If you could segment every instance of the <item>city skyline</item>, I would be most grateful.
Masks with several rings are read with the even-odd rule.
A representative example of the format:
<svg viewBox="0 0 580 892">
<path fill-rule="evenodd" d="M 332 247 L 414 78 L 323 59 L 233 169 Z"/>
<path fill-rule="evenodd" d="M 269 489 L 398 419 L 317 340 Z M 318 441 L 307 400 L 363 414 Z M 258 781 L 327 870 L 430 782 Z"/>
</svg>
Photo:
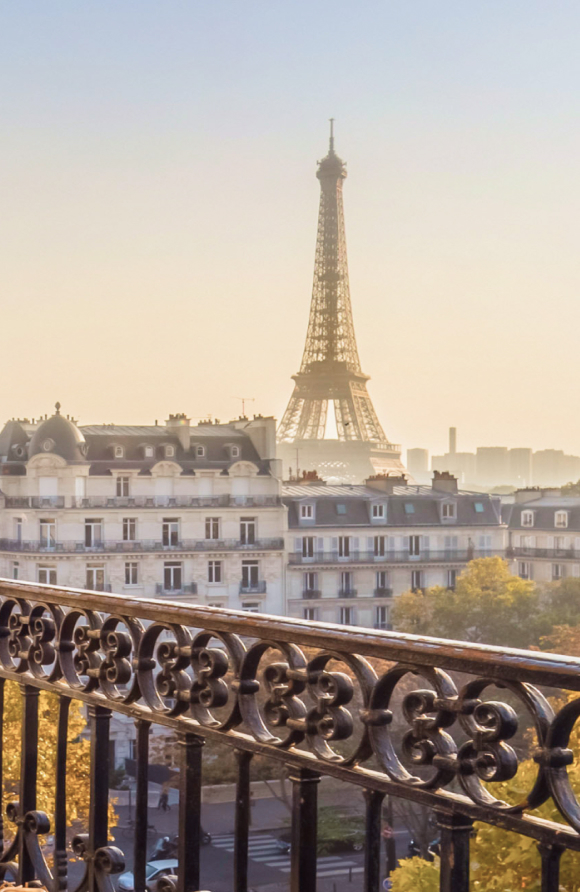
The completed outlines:
<svg viewBox="0 0 580 892">
<path fill-rule="evenodd" d="M 347 232 L 355 328 L 377 411 L 393 443 L 443 452 L 449 424 L 457 425 L 464 452 L 484 444 L 580 452 L 580 423 L 571 411 L 567 379 L 580 375 L 574 335 L 580 318 L 574 222 L 580 195 L 576 98 L 567 85 L 577 81 L 577 8 L 490 4 L 478 14 L 452 2 L 434 18 L 425 2 L 411 9 L 391 9 L 364 2 L 354 18 L 343 3 L 280 10 L 261 2 L 242 15 L 231 2 L 218 11 L 177 5 L 162 12 L 145 0 L 136 19 L 132 5 L 77 9 L 69 2 L 44 10 L 27 1 L 1 12 L 4 127 L 3 204 L 3 318 L 5 367 L 12 374 L 0 402 L 1 418 L 49 413 L 56 400 L 83 422 L 150 422 L 171 412 L 229 420 L 240 413 L 242 396 L 255 398 L 246 409 L 281 418 L 304 340 L 310 297 L 318 193 L 314 166 L 325 150 L 328 117 L 335 116 L 341 152 L 348 159 Z M 118 393 L 118 409 L 112 412 L 110 393 Z"/>
</svg>

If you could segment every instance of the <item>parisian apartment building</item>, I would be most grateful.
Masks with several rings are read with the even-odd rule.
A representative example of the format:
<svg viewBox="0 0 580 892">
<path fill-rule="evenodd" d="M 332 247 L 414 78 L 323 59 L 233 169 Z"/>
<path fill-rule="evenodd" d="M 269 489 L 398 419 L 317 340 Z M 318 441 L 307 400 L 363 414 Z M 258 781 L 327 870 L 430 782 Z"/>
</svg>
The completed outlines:
<svg viewBox="0 0 580 892">
<path fill-rule="evenodd" d="M 0 576 L 143 597 L 164 597 L 215 606 L 279 614 L 283 601 L 286 509 L 280 498 L 280 468 L 275 456 L 275 421 L 271 418 L 244 419 L 230 424 L 193 424 L 183 415 L 170 416 L 165 423 L 146 426 L 98 425 L 81 427 L 61 413 L 57 403 L 56 413 L 39 421 L 12 420 L 0 431 Z"/>
<path fill-rule="evenodd" d="M 391 611 L 394 599 L 403 592 L 438 585 L 454 589 L 457 576 L 473 558 L 505 554 L 506 526 L 502 519 L 500 499 L 486 494 L 459 491 L 456 478 L 445 472 L 435 473 L 431 485 L 409 485 L 404 478 L 379 476 L 367 480 L 364 485 L 326 485 L 319 481 L 284 486 L 283 497 L 288 509 L 287 553 L 288 557 L 286 591 L 288 615 L 298 618 L 387 629 L 391 629 Z"/>
<path fill-rule="evenodd" d="M 523 578 L 535 580 L 540 583 L 557 582 L 566 577 L 580 577 L 580 498 L 562 495 L 559 488 L 546 489 L 528 488 L 516 491 L 514 504 L 505 506 L 504 517 L 508 525 L 508 555 L 512 571 Z"/>
</svg>

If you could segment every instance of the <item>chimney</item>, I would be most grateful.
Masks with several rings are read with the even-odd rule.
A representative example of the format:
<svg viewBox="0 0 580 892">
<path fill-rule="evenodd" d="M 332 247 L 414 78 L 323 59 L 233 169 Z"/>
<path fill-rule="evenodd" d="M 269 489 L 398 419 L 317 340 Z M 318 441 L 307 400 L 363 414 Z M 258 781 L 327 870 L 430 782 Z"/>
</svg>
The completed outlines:
<svg viewBox="0 0 580 892">
<path fill-rule="evenodd" d="M 452 493 L 457 493 L 458 489 L 457 478 L 447 471 L 441 472 L 435 470 L 432 482 L 432 487 L 433 491 Z"/>
<path fill-rule="evenodd" d="M 449 427 L 449 455 L 456 455 L 456 427 Z"/>
<path fill-rule="evenodd" d="M 174 415 L 170 415 L 165 423 L 168 432 L 179 439 L 182 449 L 187 452 L 190 448 L 190 419 L 183 413 L 179 413 Z"/>
<path fill-rule="evenodd" d="M 398 475 L 378 474 L 370 477 L 364 481 L 366 486 L 388 494 L 392 494 L 395 487 L 403 486 L 407 486 L 407 477 L 404 475 Z"/>
</svg>

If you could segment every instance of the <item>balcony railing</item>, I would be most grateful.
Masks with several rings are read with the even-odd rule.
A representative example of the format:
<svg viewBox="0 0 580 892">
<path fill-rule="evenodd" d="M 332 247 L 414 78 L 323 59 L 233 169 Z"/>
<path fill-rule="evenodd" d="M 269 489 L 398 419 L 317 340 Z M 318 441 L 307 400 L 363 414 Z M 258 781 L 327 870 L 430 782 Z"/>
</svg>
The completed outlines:
<svg viewBox="0 0 580 892">
<path fill-rule="evenodd" d="M 480 557 L 488 557 L 496 555 L 504 555 L 504 550 L 480 549 L 482 550 L 468 548 L 464 550 L 423 550 L 418 554 L 410 554 L 408 550 L 404 551 L 386 551 L 381 555 L 375 555 L 373 551 L 351 551 L 348 556 L 339 555 L 338 552 L 315 552 L 312 557 L 306 557 L 298 552 L 289 554 L 289 563 L 302 565 L 363 563 L 372 564 L 409 564 L 422 562 L 435 563 L 464 563 Z"/>
<path fill-rule="evenodd" d="M 262 538 L 250 543 L 242 542 L 238 539 L 207 540 L 203 539 L 182 539 L 170 545 L 164 544 L 162 540 L 104 540 L 87 546 L 84 541 L 63 541 L 47 544 L 41 540 L 0 539 L 0 550 L 12 552 L 92 553 L 169 552 L 182 551 L 186 552 L 197 551 L 205 552 L 230 551 L 240 551 L 283 550 L 285 541 L 281 538 Z"/>
<path fill-rule="evenodd" d="M 212 888 L 211 877 L 200 875 L 202 760 L 204 739 L 211 739 L 237 751 L 237 787 L 231 823 L 235 828 L 232 891 L 247 892 L 251 804 L 250 768 L 254 754 L 288 771 L 292 792 L 290 888 L 293 892 L 316 892 L 317 785 L 323 775 L 366 790 L 366 835 L 363 888 L 367 892 L 380 889 L 381 811 L 385 795 L 430 808 L 438 821 L 441 852 L 441 892 L 469 892 L 469 842 L 474 820 L 518 833 L 538 844 L 537 861 L 543 892 L 558 892 L 560 858 L 565 849 L 580 851 L 580 801 L 568 773 L 580 756 L 569 744 L 580 709 L 580 659 L 355 628 L 331 629 L 320 623 L 211 608 L 0 580 L 0 677 L 19 684 L 22 694 L 20 795 L 6 809 L 16 837 L 0 853 L 3 868 L 10 864 L 19 883 L 39 881 L 51 890 L 67 890 L 66 818 L 68 706 L 73 697 L 88 707 L 90 746 L 88 834 L 76 836 L 72 846 L 84 862 L 85 877 L 76 888 L 90 892 L 113 890 L 112 877 L 124 870 L 124 852 L 108 843 L 108 778 L 111 715 L 119 713 L 136 721 L 136 801 L 134 843 L 134 889 L 146 889 L 150 725 L 157 724 L 178 739 L 180 756 L 177 875 L 168 878 L 163 888 L 184 892 Z M 54 827 L 37 807 L 38 689 L 57 694 Z M 505 802 L 505 785 L 524 760 L 536 776 L 520 801 Z M 560 816 L 555 822 L 536 814 L 543 803 Z M 522 877 L 514 877 L 513 888 L 525 885 Z"/>
<path fill-rule="evenodd" d="M 266 593 L 267 587 L 266 581 L 258 581 L 254 583 L 245 583 L 242 581 L 239 585 L 239 594 L 261 594 Z"/>
<path fill-rule="evenodd" d="M 560 559 L 571 559 L 580 560 L 580 550 L 570 548 L 566 549 L 556 548 L 543 548 L 509 547 L 506 552 L 508 557 Z"/>
<path fill-rule="evenodd" d="M 156 583 L 156 594 L 167 596 L 187 594 L 197 594 L 197 585 L 194 581 L 193 582 L 176 587 L 168 587 L 161 583 Z"/>
<path fill-rule="evenodd" d="M 153 497 L 143 496 L 109 496 L 71 497 L 58 496 L 50 497 L 6 497 L 6 508 L 46 508 L 50 507 L 61 508 L 95 509 L 112 508 L 173 508 L 264 507 L 275 507 L 281 505 L 281 497 L 264 495 L 248 496 L 232 496 L 225 494 L 220 496 L 204 497 L 182 496 L 157 496 Z"/>
<path fill-rule="evenodd" d="M 393 597 L 393 589 L 389 587 L 385 587 L 381 588 L 375 588 L 373 593 L 375 597 L 380 598 L 389 597 Z"/>
<path fill-rule="evenodd" d="M 307 600 L 312 599 L 317 599 L 321 597 L 321 591 L 313 589 L 305 589 L 302 593 L 302 598 Z"/>
<path fill-rule="evenodd" d="M 340 588 L 338 591 L 338 598 L 352 598 L 357 596 L 357 590 L 353 588 L 349 587 L 347 588 Z"/>
</svg>

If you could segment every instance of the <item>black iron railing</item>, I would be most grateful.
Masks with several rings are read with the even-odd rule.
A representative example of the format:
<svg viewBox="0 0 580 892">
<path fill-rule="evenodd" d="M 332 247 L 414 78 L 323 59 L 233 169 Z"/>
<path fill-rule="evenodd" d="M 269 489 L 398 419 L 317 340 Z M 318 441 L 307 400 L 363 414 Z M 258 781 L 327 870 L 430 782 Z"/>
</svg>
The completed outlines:
<svg viewBox="0 0 580 892">
<path fill-rule="evenodd" d="M 386 794 L 433 808 L 441 833 L 441 892 L 467 892 L 469 884 L 469 843 L 473 821 L 482 821 L 521 834 L 538 842 L 544 892 L 557 892 L 560 855 L 567 849 L 580 851 L 580 804 L 567 772 L 577 756 L 568 745 L 580 708 L 580 659 L 490 647 L 202 607 L 2 580 L 0 584 L 0 692 L 6 678 L 20 684 L 23 704 L 20 798 L 6 809 L 17 835 L 0 856 L 0 873 L 10 865 L 21 882 L 39 880 L 56 892 L 67 889 L 66 820 L 67 724 L 71 697 L 88 705 L 91 751 L 89 828 L 72 843 L 87 865 L 80 891 L 113 890 L 111 876 L 123 870 L 123 853 L 108 843 L 108 774 L 110 718 L 116 712 L 136 721 L 137 798 L 134 849 L 135 891 L 144 892 L 147 843 L 147 794 L 150 728 L 156 722 L 178 738 L 181 756 L 177 876 L 164 879 L 165 888 L 185 892 L 208 888 L 200 879 L 202 753 L 205 739 L 220 741 L 237 752 L 237 781 L 233 891 L 247 892 L 250 768 L 254 754 L 288 767 L 292 786 L 291 892 L 313 892 L 316 888 L 317 783 L 325 774 L 364 789 L 366 799 L 365 892 L 378 892 L 380 881 L 381 807 Z M 59 695 L 54 828 L 36 807 L 39 689 Z M 508 803 L 494 795 L 495 784 L 512 778 L 524 757 L 536 762 L 535 781 L 519 802 Z M 54 838 L 54 868 L 48 869 L 38 837 L 50 831 Z M 550 799 L 563 815 L 557 824 L 531 812 Z M 543 690 L 567 695 L 549 703 Z M 528 725 L 534 731 L 534 742 L 524 733 Z"/>
<path fill-rule="evenodd" d="M 250 543 L 235 539 L 208 540 L 204 539 L 180 539 L 170 543 L 165 543 L 161 540 L 100 540 L 88 546 L 84 540 L 71 540 L 48 542 L 41 540 L 0 539 L 0 550 L 21 553 L 75 553 L 113 553 L 154 552 L 229 551 L 236 550 L 245 551 L 276 550 L 283 551 L 285 541 L 281 538 L 273 537 L 257 539 Z"/>
<path fill-rule="evenodd" d="M 475 558 L 488 557 L 496 555 L 505 556 L 505 550 L 487 549 L 483 550 L 471 549 L 436 550 L 432 549 L 423 549 L 417 554 L 412 554 L 408 551 L 393 551 L 387 550 L 381 555 L 375 555 L 373 551 L 353 550 L 347 555 L 340 555 L 337 551 L 331 552 L 315 552 L 312 557 L 305 556 L 298 552 L 290 553 L 288 557 L 289 564 L 311 565 L 360 563 L 371 564 L 409 564 L 425 562 L 430 563 L 467 563 Z"/>
</svg>

